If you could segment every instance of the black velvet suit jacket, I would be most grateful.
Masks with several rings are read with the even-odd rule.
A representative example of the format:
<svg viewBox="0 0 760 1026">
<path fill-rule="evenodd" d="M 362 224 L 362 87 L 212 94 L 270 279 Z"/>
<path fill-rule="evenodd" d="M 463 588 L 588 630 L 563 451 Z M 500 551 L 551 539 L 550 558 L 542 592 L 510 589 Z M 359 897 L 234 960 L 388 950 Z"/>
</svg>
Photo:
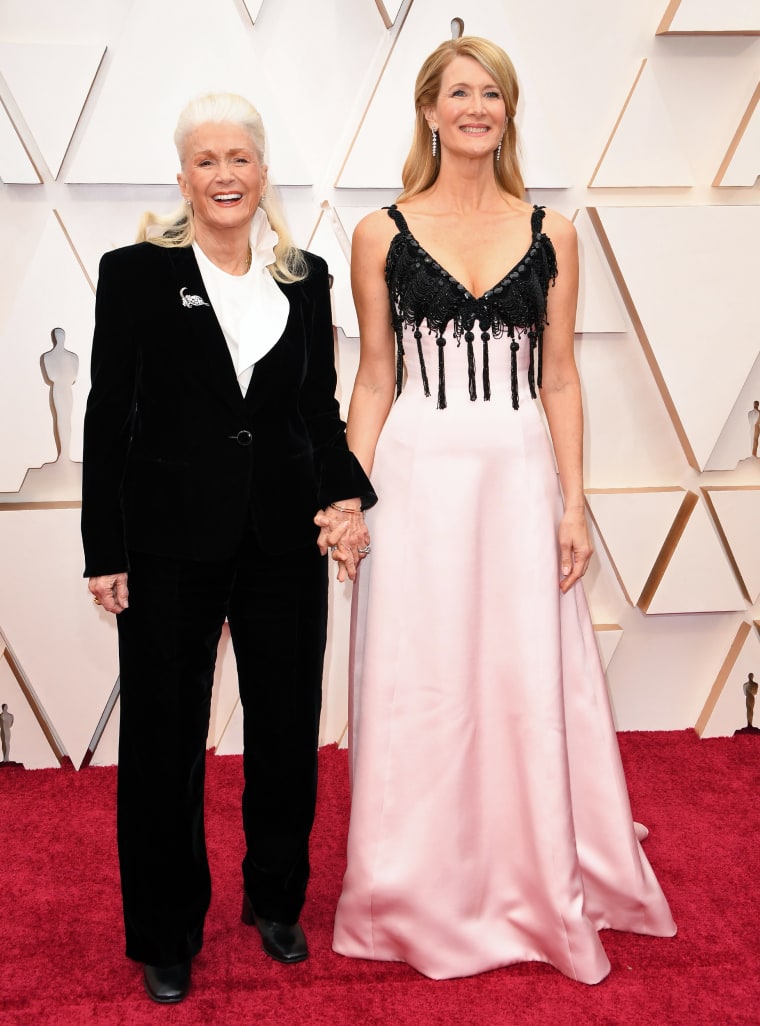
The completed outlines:
<svg viewBox="0 0 760 1026">
<path fill-rule="evenodd" d="M 367 507 L 376 500 L 371 485 L 348 448 L 335 394 L 336 380 L 327 266 L 321 258 L 306 253 L 310 273 L 304 281 L 280 286 L 291 306 L 286 328 L 278 343 L 256 364 L 246 396 L 242 395 L 225 339 L 211 305 L 184 304 L 182 296 L 209 301 L 192 248 L 169 249 L 143 243 L 109 252 L 102 258 L 97 289 L 91 384 L 85 419 L 82 524 L 87 577 L 128 571 L 130 549 L 208 562 L 231 555 L 249 524 L 265 543 L 294 547 L 314 542 L 317 531 L 311 520 L 317 510 L 332 501 L 359 495 Z"/>
</svg>

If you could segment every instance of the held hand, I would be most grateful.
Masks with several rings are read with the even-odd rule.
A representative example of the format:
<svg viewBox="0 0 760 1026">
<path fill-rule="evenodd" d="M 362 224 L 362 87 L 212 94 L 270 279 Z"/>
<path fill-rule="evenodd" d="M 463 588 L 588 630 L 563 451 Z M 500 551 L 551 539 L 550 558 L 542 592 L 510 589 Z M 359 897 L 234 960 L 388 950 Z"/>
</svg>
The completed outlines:
<svg viewBox="0 0 760 1026">
<path fill-rule="evenodd" d="M 321 529 L 317 541 L 320 552 L 324 555 L 329 551 L 332 559 L 336 560 L 339 564 L 337 579 L 342 583 L 353 573 L 352 581 L 355 577 L 356 563 L 351 556 L 350 549 L 344 548 L 341 544 L 350 524 L 345 522 L 335 526 L 334 522 L 326 515 L 325 511 L 321 511 L 315 516 L 314 521 Z M 350 560 L 351 570 L 349 571 L 347 564 Z"/>
<path fill-rule="evenodd" d="M 329 549 L 333 560 L 339 563 L 338 579 L 341 583 L 347 579 L 354 580 L 360 561 L 369 554 L 370 546 L 369 534 L 357 498 L 332 504 L 325 509 L 318 512 L 313 520 L 321 529 L 317 541 L 320 550 L 324 555 Z"/>
<path fill-rule="evenodd" d="M 336 521 L 329 515 L 326 510 L 321 510 L 314 516 L 314 523 L 321 528 L 317 539 L 317 544 L 322 555 L 325 555 L 331 549 L 336 546 L 342 535 L 348 527 L 347 520 L 339 525 L 336 525 Z"/>
<path fill-rule="evenodd" d="M 128 599 L 127 572 L 118 574 L 90 577 L 88 585 L 89 590 L 94 597 L 94 602 L 108 612 L 118 614 L 128 607 Z"/>
<path fill-rule="evenodd" d="M 560 522 L 558 535 L 559 539 L 561 580 L 559 589 L 565 594 L 586 572 L 593 552 L 583 507 L 575 507 L 566 510 Z"/>
</svg>

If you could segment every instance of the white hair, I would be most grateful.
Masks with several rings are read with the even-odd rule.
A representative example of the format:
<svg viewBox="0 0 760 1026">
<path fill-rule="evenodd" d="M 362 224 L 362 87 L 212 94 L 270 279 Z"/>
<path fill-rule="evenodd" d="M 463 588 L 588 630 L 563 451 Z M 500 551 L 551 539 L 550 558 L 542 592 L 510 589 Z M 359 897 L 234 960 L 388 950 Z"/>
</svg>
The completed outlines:
<svg viewBox="0 0 760 1026">
<path fill-rule="evenodd" d="M 191 100 L 180 113 L 174 135 L 174 140 L 181 165 L 184 165 L 184 146 L 189 135 L 201 125 L 209 123 L 229 123 L 240 127 L 248 134 L 260 164 L 266 167 L 266 135 L 261 117 L 257 109 L 244 97 L 231 93 L 209 93 Z M 303 280 L 307 270 L 305 261 L 300 251 L 293 243 L 281 207 L 270 182 L 265 196 L 259 202 L 279 240 L 275 248 L 275 263 L 269 266 L 270 272 L 275 279 L 284 282 Z M 139 224 L 137 241 L 147 241 L 163 247 L 186 247 L 192 245 L 195 237 L 192 208 L 184 203 L 170 215 L 158 215 L 149 211 L 143 214 Z"/>
<path fill-rule="evenodd" d="M 245 130 L 252 142 L 260 163 L 265 164 L 266 138 L 261 117 L 257 109 L 248 101 L 239 95 L 228 93 L 210 93 L 196 98 L 188 103 L 180 114 L 174 134 L 174 141 L 180 161 L 184 165 L 184 155 L 183 150 L 186 139 L 199 126 L 206 123 L 231 123 Z"/>
</svg>

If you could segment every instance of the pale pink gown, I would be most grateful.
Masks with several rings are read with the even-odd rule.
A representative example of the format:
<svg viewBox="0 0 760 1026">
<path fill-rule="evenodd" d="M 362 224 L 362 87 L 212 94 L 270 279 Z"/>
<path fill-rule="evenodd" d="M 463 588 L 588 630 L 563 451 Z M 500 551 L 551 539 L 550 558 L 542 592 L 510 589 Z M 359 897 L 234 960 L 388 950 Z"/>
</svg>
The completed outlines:
<svg viewBox="0 0 760 1026">
<path fill-rule="evenodd" d="M 524 961 L 548 962 L 573 979 L 596 984 L 610 968 L 597 931 L 604 928 L 670 937 L 676 931 L 666 900 L 636 836 L 602 669 L 582 587 L 560 593 L 556 533 L 562 504 L 550 441 L 527 381 L 528 345 L 523 335 L 517 357 L 519 409 L 512 408 L 509 338 L 490 340 L 490 400 L 470 399 L 466 344 L 448 336 L 445 352 L 445 409 L 436 408 L 436 337 L 418 322 L 432 397 L 425 397 L 412 327 L 403 324 L 407 382 L 382 431 L 371 476 L 380 501 L 367 517 L 372 537 L 372 555 L 363 561 L 354 599 L 350 734 L 352 797 L 347 866 L 334 932 L 334 951 L 356 958 L 404 961 L 432 979 L 461 977 Z M 538 246 L 552 247 L 534 213 L 534 263 Z M 390 250 L 392 261 L 403 247 L 414 256 L 416 244 L 411 235 Z"/>
</svg>

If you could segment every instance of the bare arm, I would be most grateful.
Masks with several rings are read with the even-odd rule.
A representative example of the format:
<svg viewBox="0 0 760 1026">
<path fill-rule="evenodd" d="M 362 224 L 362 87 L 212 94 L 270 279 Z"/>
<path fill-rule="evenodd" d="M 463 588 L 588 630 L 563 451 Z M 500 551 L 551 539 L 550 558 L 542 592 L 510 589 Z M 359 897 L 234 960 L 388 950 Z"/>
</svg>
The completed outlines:
<svg viewBox="0 0 760 1026">
<path fill-rule="evenodd" d="M 377 440 L 393 402 L 395 387 L 395 345 L 384 269 L 388 246 L 395 228 L 384 211 L 377 211 L 362 220 L 355 230 L 352 245 L 351 276 L 353 293 L 360 329 L 360 360 L 350 403 L 346 431 L 348 444 L 367 475 L 371 474 Z M 354 534 L 360 523 L 359 516 L 348 514 L 348 522 L 334 524 L 334 518 L 327 510 L 317 516 L 316 521 L 321 528 L 320 547 L 337 546 L 332 556 L 340 565 L 338 580 L 354 579 L 355 571 L 346 560 L 345 546 L 340 543 Z"/>
<path fill-rule="evenodd" d="M 564 502 L 564 512 L 559 529 L 561 589 L 565 593 L 585 573 L 593 550 L 586 521 L 583 485 L 583 416 L 580 383 L 574 355 L 574 333 L 578 288 L 578 254 L 576 233 L 572 224 L 556 213 L 547 212 L 546 231 L 555 246 L 559 271 L 555 285 L 548 293 L 548 323 L 545 329 L 541 397 L 552 439 Z"/>
<path fill-rule="evenodd" d="M 393 403 L 395 388 L 395 344 L 388 291 L 385 279 L 385 264 L 389 243 L 396 229 L 384 211 L 377 211 L 359 223 L 353 237 L 351 269 L 352 289 L 360 328 L 360 360 L 350 403 L 347 424 L 347 441 L 367 474 L 371 474 L 377 440 Z"/>
</svg>

